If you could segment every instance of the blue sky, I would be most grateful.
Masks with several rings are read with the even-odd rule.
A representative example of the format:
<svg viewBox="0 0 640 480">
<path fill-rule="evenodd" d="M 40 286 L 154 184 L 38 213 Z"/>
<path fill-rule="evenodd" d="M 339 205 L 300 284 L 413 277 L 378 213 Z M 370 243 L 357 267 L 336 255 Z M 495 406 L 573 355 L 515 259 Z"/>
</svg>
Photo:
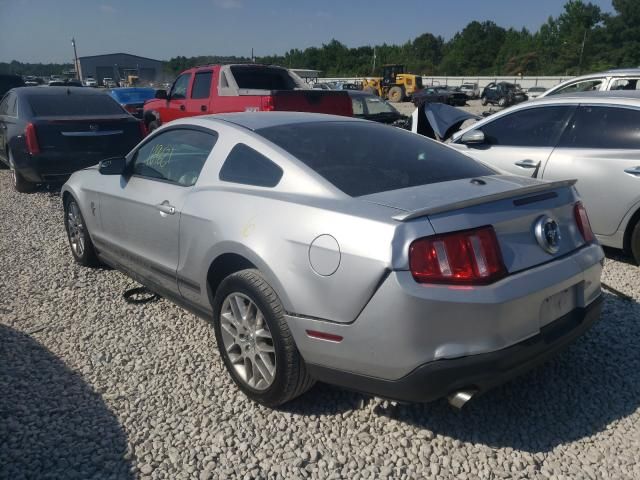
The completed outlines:
<svg viewBox="0 0 640 480">
<path fill-rule="evenodd" d="M 504 27 L 526 27 L 535 31 L 550 15 L 557 16 L 562 10 L 564 0 L 398 0 L 170 0 L 0 0 L 0 61 L 19 60 L 29 62 L 72 62 L 71 36 L 76 38 L 79 56 L 118 52 L 125 52 L 163 60 L 179 55 L 249 55 L 253 46 L 256 55 L 281 54 L 289 49 L 320 45 L 335 38 L 351 47 L 381 43 L 402 43 L 424 32 L 429 32 L 449 38 L 472 20 L 492 20 Z M 607 11 L 612 11 L 611 0 L 590 0 Z"/>
</svg>

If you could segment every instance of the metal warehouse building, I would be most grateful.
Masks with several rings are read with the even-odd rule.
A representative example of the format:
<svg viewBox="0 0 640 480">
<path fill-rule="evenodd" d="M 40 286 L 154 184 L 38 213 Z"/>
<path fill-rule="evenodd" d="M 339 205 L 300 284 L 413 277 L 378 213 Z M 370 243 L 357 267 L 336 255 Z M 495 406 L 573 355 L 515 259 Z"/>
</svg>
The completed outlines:
<svg viewBox="0 0 640 480">
<path fill-rule="evenodd" d="M 145 84 L 152 82 L 156 83 L 164 80 L 163 63 L 162 61 L 152 59 L 124 53 L 114 53 L 112 54 L 98 55 L 79 57 L 80 69 L 83 79 L 92 76 L 101 84 L 104 78 L 111 78 L 117 81 L 124 81 L 130 75 L 136 75 L 139 79 L 140 83 Z"/>
</svg>

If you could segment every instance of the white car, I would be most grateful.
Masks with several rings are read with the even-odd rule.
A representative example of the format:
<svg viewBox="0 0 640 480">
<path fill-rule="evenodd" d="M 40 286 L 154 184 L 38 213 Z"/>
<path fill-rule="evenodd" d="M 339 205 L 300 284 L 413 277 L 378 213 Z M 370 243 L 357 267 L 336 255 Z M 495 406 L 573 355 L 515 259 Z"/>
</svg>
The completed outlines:
<svg viewBox="0 0 640 480">
<path fill-rule="evenodd" d="M 466 94 L 470 99 L 475 99 L 480 97 L 480 93 L 481 93 L 480 89 L 477 83 L 465 83 L 461 85 L 460 90 L 461 92 Z"/>
<path fill-rule="evenodd" d="M 84 82 L 84 85 L 87 87 L 97 87 L 97 81 L 92 77 L 87 77 Z"/>
<path fill-rule="evenodd" d="M 626 90 L 638 90 L 640 86 L 639 82 L 640 78 L 640 68 L 635 68 L 631 69 L 617 69 L 576 77 L 561 83 L 541 94 L 538 98 L 559 94 L 593 91 Z"/>
<path fill-rule="evenodd" d="M 533 86 L 535 87 L 530 87 L 527 91 L 527 93 L 530 99 L 532 99 L 540 97 L 543 93 L 547 91 L 548 90 L 544 87 L 538 86 Z"/>
</svg>

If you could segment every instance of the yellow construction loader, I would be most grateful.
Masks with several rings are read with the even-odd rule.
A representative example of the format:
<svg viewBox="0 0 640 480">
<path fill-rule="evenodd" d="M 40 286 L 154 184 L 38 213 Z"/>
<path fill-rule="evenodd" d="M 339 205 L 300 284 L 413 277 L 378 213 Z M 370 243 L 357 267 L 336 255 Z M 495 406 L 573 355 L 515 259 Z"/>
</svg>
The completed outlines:
<svg viewBox="0 0 640 480">
<path fill-rule="evenodd" d="M 367 92 L 375 94 L 392 102 L 401 102 L 410 99 L 416 91 L 422 89 L 422 76 L 406 73 L 404 65 L 383 65 L 383 77 L 368 77 L 364 79 L 362 89 Z"/>
</svg>

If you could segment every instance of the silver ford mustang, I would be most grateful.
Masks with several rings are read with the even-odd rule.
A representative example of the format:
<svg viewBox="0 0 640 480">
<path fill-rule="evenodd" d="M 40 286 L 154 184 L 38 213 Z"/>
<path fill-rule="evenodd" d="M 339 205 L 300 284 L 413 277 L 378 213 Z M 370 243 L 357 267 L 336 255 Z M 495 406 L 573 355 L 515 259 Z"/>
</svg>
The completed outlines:
<svg viewBox="0 0 640 480">
<path fill-rule="evenodd" d="M 446 146 L 402 130 L 367 121 L 315 114 L 270 112 L 206 116 L 175 121 L 154 132 L 124 158 L 113 158 L 74 174 L 62 189 L 66 227 L 73 256 L 82 266 L 103 262 L 119 269 L 161 295 L 213 322 L 220 353 L 233 380 L 250 398 L 267 406 L 277 406 L 303 393 L 318 380 L 401 401 L 430 401 L 444 396 L 459 407 L 472 396 L 521 373 L 553 355 L 583 333 L 599 318 L 601 299 L 600 278 L 603 256 L 571 180 L 548 183 L 528 178 L 504 176 Z"/>
</svg>

